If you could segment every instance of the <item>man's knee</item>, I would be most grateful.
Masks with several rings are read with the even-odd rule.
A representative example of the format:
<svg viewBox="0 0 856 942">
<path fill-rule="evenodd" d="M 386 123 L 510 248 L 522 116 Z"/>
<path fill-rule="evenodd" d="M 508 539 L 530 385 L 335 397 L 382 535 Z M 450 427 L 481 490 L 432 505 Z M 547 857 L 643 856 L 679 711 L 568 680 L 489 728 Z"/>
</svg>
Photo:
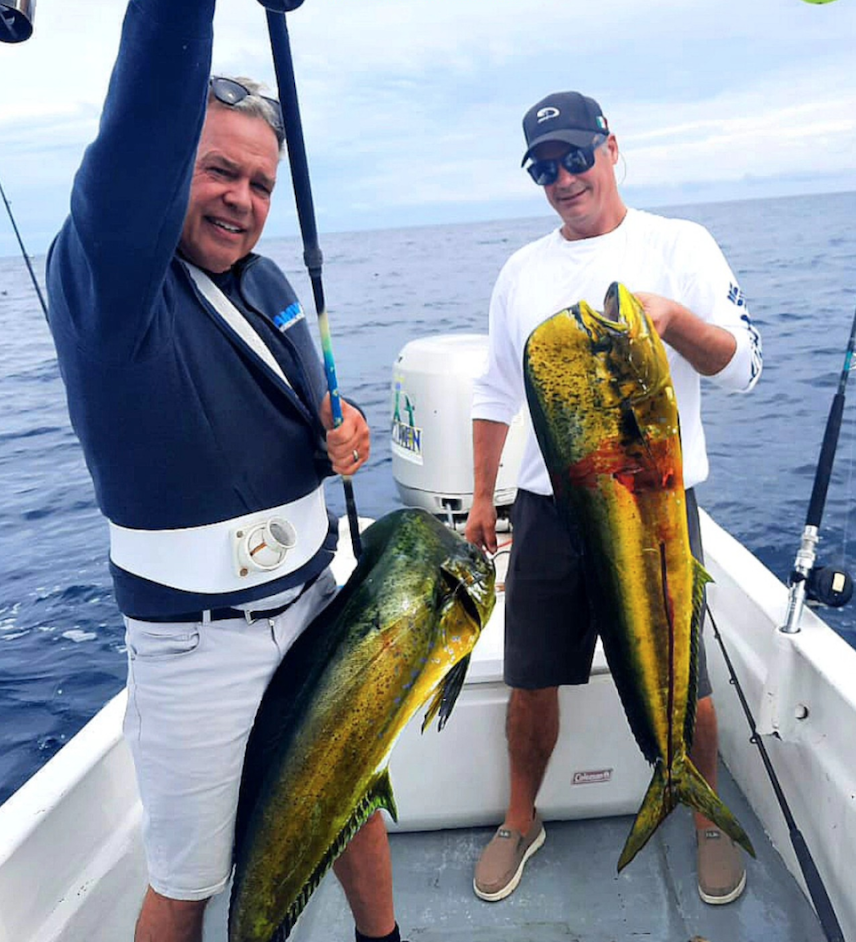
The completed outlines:
<svg viewBox="0 0 856 942">
<path fill-rule="evenodd" d="M 558 709 L 558 687 L 553 687 L 535 689 L 513 688 L 509 699 L 508 710 L 509 719 L 533 717 L 543 717 L 546 712 L 552 713 Z"/>
<path fill-rule="evenodd" d="M 558 736 L 559 718 L 558 687 L 531 690 L 520 688 L 513 689 L 509 700 L 506 721 L 506 737 L 512 750 L 523 750 L 535 749 L 540 753 L 551 754 Z"/>
<path fill-rule="evenodd" d="M 170 942 L 193 942 L 201 938 L 201 928 L 208 899 L 198 900 L 180 900 L 167 897 L 148 887 L 142 906 L 136 929 L 135 938 L 136 942 L 144 942 L 166 940 Z"/>
</svg>

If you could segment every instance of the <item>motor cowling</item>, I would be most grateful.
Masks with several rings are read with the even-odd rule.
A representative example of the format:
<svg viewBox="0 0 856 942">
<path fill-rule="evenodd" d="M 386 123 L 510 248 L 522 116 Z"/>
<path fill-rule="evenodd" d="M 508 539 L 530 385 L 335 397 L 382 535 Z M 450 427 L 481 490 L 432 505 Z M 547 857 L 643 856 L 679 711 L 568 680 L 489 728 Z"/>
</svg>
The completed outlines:
<svg viewBox="0 0 856 942">
<path fill-rule="evenodd" d="M 459 523 L 464 520 L 472 505 L 473 489 L 473 463 L 471 406 L 474 381 L 487 367 L 488 337 L 481 334 L 442 334 L 410 341 L 401 349 L 392 371 L 390 424 L 393 476 L 403 502 Z M 506 517 L 516 494 L 516 486 L 527 428 L 524 409 L 511 422 L 501 458 L 494 499 L 500 517 Z"/>
</svg>

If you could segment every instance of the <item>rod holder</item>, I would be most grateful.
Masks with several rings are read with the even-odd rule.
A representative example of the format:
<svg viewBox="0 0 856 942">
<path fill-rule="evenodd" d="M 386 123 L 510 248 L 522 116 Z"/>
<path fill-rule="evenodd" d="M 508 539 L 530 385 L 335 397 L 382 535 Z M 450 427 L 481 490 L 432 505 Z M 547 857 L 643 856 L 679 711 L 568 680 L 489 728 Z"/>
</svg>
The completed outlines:
<svg viewBox="0 0 856 942">
<path fill-rule="evenodd" d="M 0 0 L 0 42 L 9 43 L 20 43 L 30 38 L 33 28 L 36 0 Z"/>
</svg>

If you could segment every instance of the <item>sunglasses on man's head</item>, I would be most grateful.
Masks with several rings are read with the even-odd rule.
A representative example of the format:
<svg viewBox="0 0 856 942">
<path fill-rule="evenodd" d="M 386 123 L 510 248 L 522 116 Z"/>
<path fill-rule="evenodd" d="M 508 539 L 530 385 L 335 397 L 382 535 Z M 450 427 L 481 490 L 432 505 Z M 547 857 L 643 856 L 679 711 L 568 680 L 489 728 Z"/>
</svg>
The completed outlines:
<svg viewBox="0 0 856 942">
<path fill-rule="evenodd" d="M 284 127 L 280 102 L 276 99 L 252 92 L 242 84 L 232 79 L 215 76 L 210 79 L 209 86 L 215 97 L 220 102 L 229 106 L 234 106 L 246 98 L 254 95 L 269 103 L 273 107 L 278 127 L 282 131 Z"/>
<path fill-rule="evenodd" d="M 573 175 L 581 175 L 591 170 L 595 163 L 595 152 L 607 139 L 607 135 L 595 135 L 591 144 L 583 147 L 571 147 L 568 152 L 558 159 L 551 159 L 535 160 L 526 168 L 535 183 L 540 186 L 548 186 L 554 184 L 558 178 L 560 166 Z"/>
</svg>

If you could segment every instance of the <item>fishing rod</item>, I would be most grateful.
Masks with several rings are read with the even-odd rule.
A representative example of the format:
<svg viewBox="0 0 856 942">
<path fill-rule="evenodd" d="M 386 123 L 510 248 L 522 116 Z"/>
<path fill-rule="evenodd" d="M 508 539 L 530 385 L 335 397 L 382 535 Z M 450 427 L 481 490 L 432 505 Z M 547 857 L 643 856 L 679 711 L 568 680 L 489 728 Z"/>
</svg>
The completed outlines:
<svg viewBox="0 0 856 942">
<path fill-rule="evenodd" d="M 806 598 L 837 607 L 847 603 L 852 595 L 852 579 L 842 570 L 829 571 L 826 567 L 815 567 L 816 555 L 815 551 L 843 415 L 846 383 L 852 367 L 856 338 L 856 312 L 854 318 L 839 384 L 830 409 L 801 542 L 789 583 L 789 598 L 785 624 L 778 629 L 783 634 L 793 634 L 800 631 L 799 624 Z M 789 836 L 814 907 L 828 942 L 846 942 L 827 891 L 804 837 L 793 816 L 731 661 L 709 605 L 706 606 L 712 627 L 751 731 L 751 740 L 757 747 L 789 831 Z"/>
<path fill-rule="evenodd" d="M 47 318 L 47 306 L 43 296 L 30 260 L 14 218 L 11 207 L 1 183 L 0 184 L 0 194 L 4 203 L 25 262 L 44 314 Z"/>
<path fill-rule="evenodd" d="M 330 396 L 334 427 L 338 427 L 343 421 L 341 403 L 322 279 L 322 254 L 319 243 L 302 125 L 299 108 L 293 62 L 285 14 L 300 7 L 304 0 L 258 0 L 265 8 L 282 113 L 293 186 L 304 249 L 304 262 L 309 274 L 315 303 L 326 377 Z M 355 558 L 359 559 L 361 552 L 361 537 L 351 475 L 342 475 L 351 539 Z"/>
<path fill-rule="evenodd" d="M 838 387 L 830 409 L 801 541 L 789 582 L 789 598 L 785 623 L 780 630 L 785 634 L 799 633 L 801 616 L 806 598 L 836 607 L 846 604 L 852 596 L 853 587 L 850 575 L 841 569 L 830 570 L 826 567 L 816 567 L 816 546 L 819 540 L 819 529 L 822 518 L 843 416 L 847 380 L 853 365 L 854 348 L 856 348 L 856 312 L 854 318 Z"/>
<path fill-rule="evenodd" d="M 794 818 L 763 741 L 762 736 L 758 733 L 754 718 L 736 674 L 710 607 L 706 604 L 714 634 L 722 652 L 730 678 L 730 683 L 734 686 L 751 730 L 750 741 L 757 746 L 764 766 L 788 828 L 790 840 L 821 926 L 828 942 L 847 942 L 840 925 L 822 879 L 803 835 Z"/>
</svg>

